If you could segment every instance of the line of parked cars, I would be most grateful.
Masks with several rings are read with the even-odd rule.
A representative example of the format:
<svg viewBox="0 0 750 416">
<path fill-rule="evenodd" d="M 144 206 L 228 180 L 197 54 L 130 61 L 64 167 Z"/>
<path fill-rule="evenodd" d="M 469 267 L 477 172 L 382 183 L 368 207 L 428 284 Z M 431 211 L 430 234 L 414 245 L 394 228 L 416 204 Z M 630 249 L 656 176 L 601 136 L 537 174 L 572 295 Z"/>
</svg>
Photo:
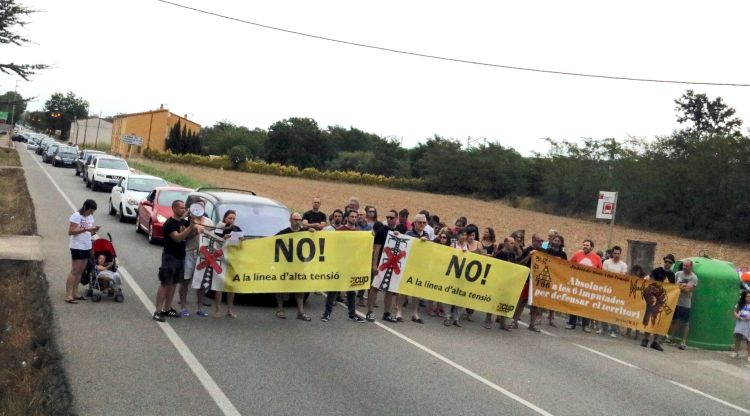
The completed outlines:
<svg viewBox="0 0 750 416">
<path fill-rule="evenodd" d="M 256 238 L 270 236 L 289 226 L 289 209 L 278 201 L 256 195 L 253 191 L 224 188 L 205 188 L 192 189 L 170 184 L 162 178 L 156 176 L 137 174 L 124 159 L 93 149 L 78 150 L 44 135 L 30 134 L 27 138 L 27 149 L 41 155 L 43 160 L 56 166 L 74 167 L 75 173 L 92 191 L 109 190 L 108 213 L 119 218 L 120 222 L 134 221 L 136 233 L 146 234 L 149 242 L 155 244 L 164 241 L 163 225 L 172 214 L 172 203 L 176 200 L 185 201 L 187 207 L 197 202 L 203 202 L 205 215 L 216 224 L 221 222 L 226 212 L 231 209 L 237 213 L 235 225 L 240 227 L 245 238 Z M 270 297 L 262 302 L 275 299 Z"/>
</svg>

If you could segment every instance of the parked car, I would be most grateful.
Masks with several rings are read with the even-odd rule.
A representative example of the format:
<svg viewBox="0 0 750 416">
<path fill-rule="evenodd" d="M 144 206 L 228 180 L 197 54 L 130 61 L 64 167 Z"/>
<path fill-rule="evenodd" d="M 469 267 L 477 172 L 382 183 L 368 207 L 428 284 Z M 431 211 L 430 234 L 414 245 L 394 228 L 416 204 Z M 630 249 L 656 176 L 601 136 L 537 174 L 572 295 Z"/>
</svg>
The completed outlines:
<svg viewBox="0 0 750 416">
<path fill-rule="evenodd" d="M 32 151 L 36 152 L 36 151 L 39 147 L 40 146 L 41 138 L 33 137 L 32 136 L 26 144 L 26 147 L 28 151 Z"/>
<path fill-rule="evenodd" d="M 153 244 L 164 240 L 163 225 L 166 220 L 173 215 L 171 206 L 174 200 L 180 200 L 185 201 L 193 189 L 181 187 L 168 186 L 154 188 L 144 199 L 139 202 L 137 210 L 137 214 L 135 223 L 136 233 L 146 232 L 148 236 L 148 241 Z"/>
<path fill-rule="evenodd" d="M 57 150 L 62 145 L 58 143 L 50 143 L 46 148 L 42 155 L 42 161 L 45 163 L 51 163 L 52 159 L 54 156 L 54 154 Z"/>
<path fill-rule="evenodd" d="M 112 188 L 124 177 L 129 176 L 130 170 L 126 160 L 112 156 L 94 158 L 95 162 L 88 167 L 87 174 L 88 182 L 87 186 L 91 187 L 92 191 L 97 191 L 100 189 Z"/>
<path fill-rule="evenodd" d="M 78 153 L 76 148 L 71 146 L 62 145 L 58 149 L 54 154 L 51 162 L 54 167 L 62 166 L 63 167 L 73 167 Z"/>
<path fill-rule="evenodd" d="M 11 140 L 15 142 L 27 142 L 28 140 L 28 139 L 25 135 L 21 134 L 16 134 L 12 136 L 11 135 Z"/>
<path fill-rule="evenodd" d="M 39 155 L 43 155 L 43 153 L 47 148 L 49 145 L 57 143 L 54 139 L 50 138 L 46 137 L 48 138 L 43 138 L 41 142 L 40 141 L 40 145 L 39 149 L 35 152 Z"/>
<path fill-rule="evenodd" d="M 89 166 L 95 164 L 97 158 L 102 157 L 115 157 L 104 153 L 98 154 L 100 153 L 91 153 L 86 156 L 86 159 L 82 163 L 82 169 L 81 174 L 83 182 L 85 183 L 87 187 L 91 185 L 88 181 L 88 170 Z"/>
<path fill-rule="evenodd" d="M 157 187 L 162 187 L 170 185 L 163 179 L 158 177 L 146 175 L 130 175 L 121 179 L 119 183 L 112 188 L 109 201 L 109 215 L 119 215 L 120 222 L 124 222 L 128 219 L 134 219 L 137 215 L 139 202 L 148 196 L 149 193 Z"/>
<path fill-rule="evenodd" d="M 86 173 L 84 168 L 90 161 L 89 156 L 95 154 L 104 154 L 104 152 L 96 150 L 85 149 L 80 152 L 78 157 L 75 162 L 75 175 L 78 176 L 82 173 Z"/>
</svg>

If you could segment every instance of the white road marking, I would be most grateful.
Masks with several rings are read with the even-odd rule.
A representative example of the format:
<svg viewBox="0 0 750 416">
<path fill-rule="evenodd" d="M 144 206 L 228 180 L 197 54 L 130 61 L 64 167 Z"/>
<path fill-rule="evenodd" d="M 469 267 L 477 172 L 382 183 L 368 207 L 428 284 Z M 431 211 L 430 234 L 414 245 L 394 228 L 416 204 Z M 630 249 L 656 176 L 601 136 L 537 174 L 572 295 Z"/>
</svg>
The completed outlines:
<svg viewBox="0 0 750 416">
<path fill-rule="evenodd" d="M 579 344 L 573 343 L 573 345 L 603 357 L 611 360 L 618 363 L 634 369 L 641 369 L 637 366 L 616 358 L 609 355 L 588 347 Z"/>
<path fill-rule="evenodd" d="M 671 383 L 686 390 L 690 391 L 694 393 L 734 409 L 746 414 L 750 414 L 750 410 L 746 409 L 723 400 L 708 394 L 696 389 L 672 380 L 666 380 Z"/>
<path fill-rule="evenodd" d="M 468 369 L 444 356 L 401 333 L 377 321 L 373 323 L 378 327 L 388 332 L 438 359 L 491 388 L 511 399 L 536 412 L 541 415 L 548 416 L 553 416 L 551 413 L 507 390 Z M 348 308 L 344 303 L 337 302 L 340 307 Z M 358 316 L 365 318 L 365 314 L 357 311 Z M 326 296 L 319 292 L 319 295 Z"/>
<path fill-rule="evenodd" d="M 221 389 L 169 323 L 165 322 L 156 324 L 158 325 L 179 353 L 212 398 L 224 415 L 240 416 L 241 414 L 235 407 Z M 147 310 L 149 314 L 153 313 L 155 307 L 143 290 L 124 267 L 120 266 L 118 269 L 124 279 Z M 45 174 L 73 211 L 77 209 L 76 207 L 47 171 L 36 158 L 32 157 L 44 174 Z"/>
</svg>

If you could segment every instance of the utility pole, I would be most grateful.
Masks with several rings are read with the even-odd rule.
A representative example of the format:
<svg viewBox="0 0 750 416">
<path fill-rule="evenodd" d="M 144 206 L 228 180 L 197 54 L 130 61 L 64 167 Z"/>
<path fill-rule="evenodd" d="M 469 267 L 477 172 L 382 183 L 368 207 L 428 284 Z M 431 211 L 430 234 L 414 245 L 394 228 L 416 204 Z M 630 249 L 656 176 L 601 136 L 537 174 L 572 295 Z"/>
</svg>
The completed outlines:
<svg viewBox="0 0 750 416">
<path fill-rule="evenodd" d="M 11 120 L 10 122 L 11 132 L 14 132 L 14 121 L 15 105 L 17 98 L 17 94 L 18 80 L 16 80 L 13 99 L 11 110 Z"/>
<path fill-rule="evenodd" d="M 85 118 L 85 123 L 84 138 L 84 144 L 85 144 L 87 133 L 87 128 L 89 123 L 88 122 L 88 115 L 86 119 Z"/>
<path fill-rule="evenodd" d="M 78 140 L 79 132 L 80 131 L 79 126 L 77 122 L 77 116 L 74 117 L 74 122 L 76 129 L 76 139 L 75 143 L 77 147 L 78 144 Z"/>
<path fill-rule="evenodd" d="M 94 148 L 96 148 L 98 140 L 98 136 L 100 127 L 101 119 L 101 110 L 98 117 L 97 130 L 95 140 L 95 144 Z"/>
</svg>

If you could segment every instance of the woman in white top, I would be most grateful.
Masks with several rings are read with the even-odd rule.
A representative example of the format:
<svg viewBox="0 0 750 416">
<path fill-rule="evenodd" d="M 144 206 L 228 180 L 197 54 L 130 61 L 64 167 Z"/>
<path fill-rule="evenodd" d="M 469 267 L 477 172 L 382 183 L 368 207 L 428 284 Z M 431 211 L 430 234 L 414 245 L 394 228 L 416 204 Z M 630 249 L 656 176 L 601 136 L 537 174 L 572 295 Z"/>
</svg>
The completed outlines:
<svg viewBox="0 0 750 416">
<path fill-rule="evenodd" d="M 77 289 L 83 272 L 91 255 L 92 241 L 91 243 L 92 234 L 96 233 L 100 227 L 94 225 L 94 219 L 93 214 L 97 208 L 96 202 L 91 199 L 87 199 L 84 203 L 82 208 L 71 215 L 69 222 L 68 234 L 70 238 L 69 244 L 72 260 L 71 270 L 66 282 L 66 291 L 65 302 L 72 304 L 76 304 L 81 300 L 85 300 L 85 298 L 79 295 Z"/>
</svg>

